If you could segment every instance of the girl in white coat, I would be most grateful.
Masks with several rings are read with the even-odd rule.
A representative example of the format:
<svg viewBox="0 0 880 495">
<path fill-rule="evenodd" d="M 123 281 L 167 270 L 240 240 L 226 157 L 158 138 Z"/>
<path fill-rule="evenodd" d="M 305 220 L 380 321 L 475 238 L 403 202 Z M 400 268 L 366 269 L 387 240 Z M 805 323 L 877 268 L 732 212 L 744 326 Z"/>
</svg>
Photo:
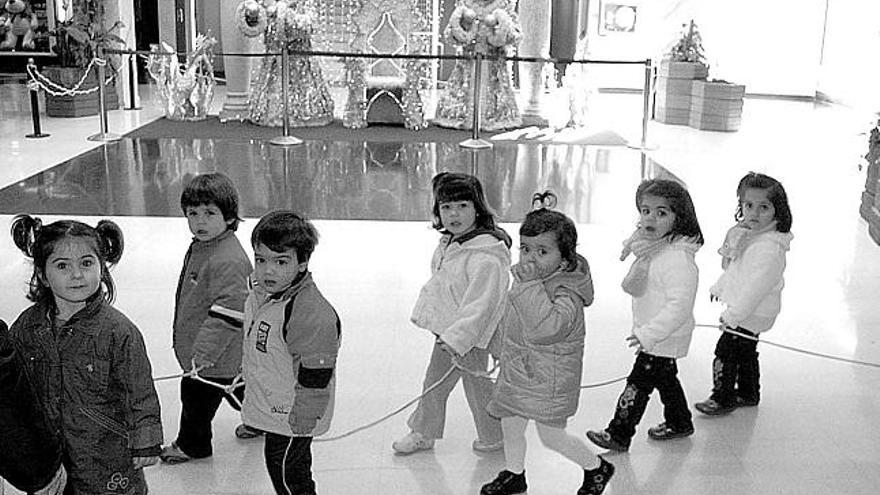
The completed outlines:
<svg viewBox="0 0 880 495">
<path fill-rule="evenodd" d="M 710 290 L 710 300 L 719 300 L 727 306 L 720 316 L 721 330 L 732 329 L 741 335 L 724 332 L 718 340 L 713 365 L 713 390 L 709 399 L 694 405 L 699 411 L 710 416 L 727 414 L 739 407 L 757 405 L 760 399 L 759 370 L 758 354 L 756 350 L 759 334 L 771 328 L 780 310 L 781 292 L 784 285 L 783 274 L 786 264 L 786 255 L 793 237 L 790 231 L 792 217 L 785 191 L 780 182 L 766 175 L 751 172 L 742 178 L 737 187 L 738 205 L 735 215 L 736 225 L 729 230 L 721 249 L 723 274 Z"/>
<path fill-rule="evenodd" d="M 488 346 L 500 322 L 509 280 L 511 238 L 501 229 L 495 226 L 494 216 L 487 204 L 480 181 L 471 175 L 443 172 L 433 178 L 434 205 L 432 211 L 433 227 L 443 234 L 432 260 L 432 276 L 422 289 L 410 319 L 417 326 L 433 333 L 435 342 L 424 382 L 423 390 L 438 382 L 455 362 L 470 371 L 485 372 L 488 366 L 489 356 Z M 392 448 L 399 454 L 408 454 L 432 448 L 436 439 L 443 438 L 447 399 L 460 378 L 476 425 L 477 437 L 472 446 L 475 451 L 484 452 L 500 450 L 503 446 L 500 421 L 487 413 L 486 408 L 492 393 L 493 384 L 487 377 L 473 375 L 456 368 L 442 383 L 423 397 L 407 422 L 411 432 L 393 443 Z"/>
<path fill-rule="evenodd" d="M 587 432 L 587 437 L 594 443 L 609 450 L 627 451 L 652 393 L 656 388 L 664 405 L 664 422 L 648 430 L 649 437 L 657 441 L 690 436 L 694 431 L 692 419 L 679 379 L 676 360 L 687 355 L 694 326 L 693 310 L 698 282 L 698 270 L 694 260 L 695 252 L 703 245 L 703 238 L 690 195 L 678 182 L 655 179 L 642 182 L 636 191 L 636 205 L 640 215 L 639 228 L 624 244 L 623 260 L 631 253 L 637 257 L 622 284 L 623 290 L 632 296 L 633 323 L 632 334 L 626 338 L 630 346 L 638 349 L 637 357 L 626 386 L 618 401 L 614 416 L 605 430 Z"/>
</svg>

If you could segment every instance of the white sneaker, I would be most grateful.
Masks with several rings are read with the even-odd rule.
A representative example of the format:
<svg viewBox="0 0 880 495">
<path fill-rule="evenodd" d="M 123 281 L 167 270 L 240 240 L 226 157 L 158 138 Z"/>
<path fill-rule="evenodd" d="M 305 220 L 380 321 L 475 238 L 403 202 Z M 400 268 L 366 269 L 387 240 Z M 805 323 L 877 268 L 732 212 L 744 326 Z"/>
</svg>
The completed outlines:
<svg viewBox="0 0 880 495">
<path fill-rule="evenodd" d="M 472 449 L 477 452 L 484 453 L 489 453 L 497 451 L 503 449 L 504 443 L 502 439 L 496 442 L 488 443 L 490 442 L 485 442 L 479 439 L 475 439 L 472 444 Z"/>
<path fill-rule="evenodd" d="M 432 449 L 434 445 L 434 439 L 425 438 L 421 433 L 416 432 L 412 432 L 397 441 L 393 442 L 392 447 L 397 454 L 408 455 L 419 451 Z"/>
</svg>

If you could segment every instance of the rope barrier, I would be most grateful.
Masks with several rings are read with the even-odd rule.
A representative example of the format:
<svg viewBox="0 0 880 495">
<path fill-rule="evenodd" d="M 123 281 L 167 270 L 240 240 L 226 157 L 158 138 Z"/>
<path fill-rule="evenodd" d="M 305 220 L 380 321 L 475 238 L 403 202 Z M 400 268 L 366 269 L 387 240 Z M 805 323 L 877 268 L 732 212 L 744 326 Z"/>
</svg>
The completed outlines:
<svg viewBox="0 0 880 495">
<path fill-rule="evenodd" d="M 106 60 L 97 58 L 93 58 L 89 63 L 82 76 L 79 80 L 72 88 L 68 88 L 54 82 L 40 72 L 34 64 L 27 64 L 26 69 L 27 73 L 30 78 L 28 85 L 29 90 L 37 87 L 54 96 L 66 96 L 85 95 L 94 93 L 100 89 L 97 85 L 84 91 L 80 89 L 85 82 L 91 72 L 93 67 L 108 65 Z M 106 80 L 105 85 L 109 84 L 116 78 L 116 71 Z"/>
<path fill-rule="evenodd" d="M 876 363 L 841 357 L 809 350 L 803 349 L 774 342 L 747 335 L 730 328 L 726 327 L 722 329 L 719 325 L 696 324 L 695 327 L 713 328 L 721 331 L 725 333 L 729 333 L 745 339 L 799 353 L 803 354 L 857 365 L 880 368 L 880 364 Z"/>
</svg>

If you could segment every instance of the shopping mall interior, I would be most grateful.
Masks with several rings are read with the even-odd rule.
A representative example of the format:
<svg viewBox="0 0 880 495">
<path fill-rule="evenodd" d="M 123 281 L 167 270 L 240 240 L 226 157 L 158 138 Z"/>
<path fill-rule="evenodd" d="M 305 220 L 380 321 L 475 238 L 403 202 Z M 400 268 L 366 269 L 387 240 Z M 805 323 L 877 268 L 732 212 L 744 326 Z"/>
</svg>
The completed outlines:
<svg viewBox="0 0 880 495">
<path fill-rule="evenodd" d="M 179 368 L 171 346 L 175 288 L 191 235 L 178 203 L 185 183 L 198 173 L 223 172 L 236 183 L 243 221 L 236 234 L 250 255 L 250 234 L 260 216 L 274 209 L 293 209 L 312 219 L 321 237 L 309 266 L 315 281 L 341 317 L 343 339 L 338 359 L 335 416 L 327 439 L 313 443 L 313 468 L 318 494 L 476 494 L 506 466 L 503 452 L 481 453 L 471 450 L 476 431 L 461 386 L 449 397 L 445 436 L 431 450 L 396 456 L 390 444 L 408 432 L 406 404 L 420 395 L 434 336 L 409 322 L 421 286 L 430 278 L 430 258 L 440 235 L 430 227 L 431 177 L 444 170 L 477 175 L 503 227 L 514 238 L 513 259 L 518 259 L 518 229 L 535 192 L 551 190 L 559 197 L 556 208 L 576 221 L 579 251 L 591 264 L 596 300 L 584 311 L 587 329 L 580 406 L 566 430 L 589 444 L 584 432 L 607 425 L 635 358 L 625 339 L 632 330 L 631 298 L 620 287 L 630 263 L 619 261 L 621 246 L 639 220 L 633 195 L 642 179 L 665 178 L 681 181 L 691 194 L 706 243 L 696 254 L 700 282 L 693 314 L 697 324 L 687 356 L 678 360 L 679 376 L 690 404 L 708 398 L 721 304 L 710 301 L 709 288 L 722 272 L 719 248 L 734 220 L 737 182 L 751 170 L 779 179 L 788 195 L 793 218 L 780 315 L 759 343 L 762 401 L 719 418 L 694 412 L 694 435 L 661 443 L 647 437 L 647 429 L 663 421 L 663 406 L 655 393 L 627 453 L 597 451 L 617 467 L 606 494 L 712 495 L 797 493 L 874 494 L 880 484 L 880 399 L 875 384 L 880 375 L 880 316 L 875 297 L 880 291 L 880 249 L 860 211 L 872 177 L 865 157 L 880 105 L 870 53 L 880 48 L 875 24 L 880 7 L 871 2 L 812 1 L 748 2 L 734 9 L 709 1 L 616 2 L 633 8 L 622 26 L 604 17 L 611 2 L 578 0 L 579 46 L 575 59 L 658 61 L 685 22 L 694 19 L 701 33 L 711 76 L 746 86 L 738 125 L 724 132 L 662 122 L 652 97 L 645 113 L 643 68 L 585 63 L 588 89 L 557 84 L 552 71 L 542 86 L 540 115 L 547 123 L 483 134 L 490 147 L 475 150 L 459 145 L 473 133 L 430 125 L 444 82 L 441 76 L 424 94 L 427 129 L 372 123 L 360 130 L 342 127 L 349 89 L 327 69 L 336 122 L 325 128 L 289 128 L 303 143 L 284 147 L 269 143 L 283 128 L 217 120 L 227 100 L 229 71 L 219 70 L 206 121 L 171 122 L 161 88 L 143 69 L 132 100 L 126 75 L 117 86 L 119 107 L 101 115 L 66 118 L 45 115 L 45 94 L 38 97 L 42 138 L 29 138 L 35 127 L 21 67 L 4 68 L 0 80 L 0 225 L 7 231 L 15 214 L 30 213 L 45 221 L 74 218 L 93 225 L 104 218 L 117 222 L 125 234 L 125 252 L 112 273 L 118 290 L 115 305 L 137 325 L 144 336 L 159 397 L 166 444 L 174 440 L 180 419 Z M 144 470 L 152 494 L 264 494 L 274 492 L 264 465 L 262 438 L 242 440 L 233 435 L 241 416 L 224 403 L 214 419 L 213 457 L 176 465 L 159 463 Z M 542 445 L 533 426 L 528 427 L 526 469 L 530 495 L 576 493 L 582 479 L 582 469 Z M 30 304 L 25 297 L 32 267 L 6 234 L 0 244 L 0 318 L 10 323 Z M 590 98 L 576 126 L 568 118 L 573 94 L 582 89 Z M 120 2 L 120 16 L 136 18 L 145 1 Z M 157 33 L 174 35 L 160 4 Z M 193 16 L 210 2 L 182 2 Z M 177 48 L 191 48 L 184 28 Z M 0 481 L 0 494 L 21 493 Z M 96 136 L 120 135 L 114 141 L 88 140 Z M 515 81 L 520 109 L 528 104 Z M 209 21 L 193 17 L 192 27 Z"/>
</svg>

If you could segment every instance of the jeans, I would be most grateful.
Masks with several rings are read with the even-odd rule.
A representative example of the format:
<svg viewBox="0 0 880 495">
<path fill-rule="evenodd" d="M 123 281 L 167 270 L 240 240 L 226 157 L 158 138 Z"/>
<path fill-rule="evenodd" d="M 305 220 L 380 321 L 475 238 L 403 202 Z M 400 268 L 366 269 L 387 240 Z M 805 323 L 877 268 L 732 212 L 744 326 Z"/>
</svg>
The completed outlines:
<svg viewBox="0 0 880 495">
<path fill-rule="evenodd" d="M 234 409 L 239 410 L 238 406 L 221 388 L 187 377 L 181 378 L 180 395 L 182 405 L 180 425 L 176 443 L 183 452 L 193 458 L 204 458 L 212 455 L 212 421 L 223 399 L 227 400 Z M 206 378 L 206 380 L 223 385 L 230 385 L 234 378 Z M 234 394 L 239 401 L 243 401 L 244 395 L 244 386 L 235 389 Z"/>
<path fill-rule="evenodd" d="M 716 346 L 713 364 L 713 390 L 710 398 L 719 404 L 725 407 L 736 405 L 737 397 L 751 403 L 757 404 L 760 398 L 760 374 L 757 347 L 758 341 L 745 338 L 725 332 L 721 335 Z M 739 326 L 737 332 L 757 338 L 757 334 L 751 332 Z"/>
</svg>

